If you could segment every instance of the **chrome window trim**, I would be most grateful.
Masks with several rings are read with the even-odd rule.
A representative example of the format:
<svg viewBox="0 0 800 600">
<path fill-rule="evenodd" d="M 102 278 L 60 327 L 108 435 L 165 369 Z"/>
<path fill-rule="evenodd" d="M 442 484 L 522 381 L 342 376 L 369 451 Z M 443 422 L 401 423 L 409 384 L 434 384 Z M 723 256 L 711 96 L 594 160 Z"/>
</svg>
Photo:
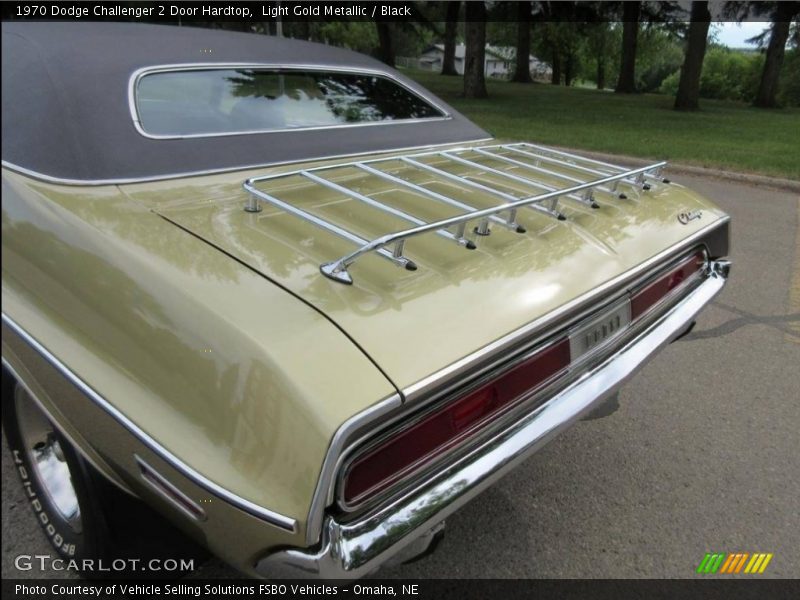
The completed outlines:
<svg viewBox="0 0 800 600">
<path fill-rule="evenodd" d="M 271 63 L 186 63 L 182 64 L 161 65 L 145 67 L 134 71 L 129 80 L 128 99 L 129 107 L 134 125 L 138 133 L 149 139 L 164 140 L 222 137 L 268 133 L 283 133 L 297 131 L 309 131 L 382 125 L 396 125 L 451 120 L 452 115 L 429 95 L 415 90 L 390 73 L 376 69 L 312 64 L 290 65 Z M 317 71 L 380 76 L 391 81 L 432 106 L 442 114 L 442 116 L 424 118 L 391 120 L 349 124 L 326 125 L 284 129 L 261 129 L 232 132 L 177 135 L 164 135 L 148 133 L 142 125 L 136 101 L 137 92 L 139 81 L 148 74 L 172 72 L 241 69 L 245 68 L 266 70 L 275 69 L 290 71 L 312 70 Z"/>
<path fill-rule="evenodd" d="M 28 344 L 90 399 L 124 427 L 149 449 L 194 483 L 234 506 L 279 528 L 292 533 L 297 533 L 297 520 L 261 506 L 234 494 L 202 475 L 162 446 L 80 378 L 3 311 L 2 320 Z"/>
<path fill-rule="evenodd" d="M 315 158 L 258 164 L 188 172 L 168 174 L 135 178 L 125 178 L 94 180 L 84 180 L 58 177 L 45 174 L 2 160 L 2 166 L 12 171 L 46 183 L 79 186 L 123 185 L 161 181 L 190 177 L 200 177 L 258 169 L 280 167 L 295 164 L 327 161 L 342 158 L 397 153 L 420 149 L 439 148 L 484 142 L 495 138 L 488 137 L 458 142 L 451 142 L 440 144 L 432 144 L 344 154 L 323 156 Z"/>
</svg>

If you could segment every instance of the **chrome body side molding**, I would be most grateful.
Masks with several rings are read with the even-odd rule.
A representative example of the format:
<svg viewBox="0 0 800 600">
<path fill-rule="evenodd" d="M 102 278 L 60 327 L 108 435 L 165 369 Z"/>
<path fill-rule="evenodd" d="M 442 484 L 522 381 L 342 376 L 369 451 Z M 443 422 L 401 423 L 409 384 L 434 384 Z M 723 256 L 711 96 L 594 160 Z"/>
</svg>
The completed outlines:
<svg viewBox="0 0 800 600">
<path fill-rule="evenodd" d="M 126 494 L 137 498 L 135 493 L 120 479 L 110 472 L 110 468 L 101 465 L 79 444 L 75 440 L 59 421 L 53 417 L 49 409 L 34 392 L 29 384 L 12 365 L 5 357 L 2 357 L 2 364 L 9 374 L 17 383 L 23 387 L 29 396 L 37 406 L 58 431 L 72 446 L 80 455 L 85 460 L 90 464 L 95 471 L 103 476 L 107 481 Z"/>
<path fill-rule="evenodd" d="M 258 561 L 255 568 L 263 577 L 317 577 L 325 579 L 356 578 L 365 576 L 426 535 L 452 513 L 491 485 L 614 392 L 636 373 L 660 349 L 681 334 L 698 313 L 724 286 L 729 264 L 725 261 L 718 264 L 710 262 L 707 278 L 678 302 L 612 354 L 526 416 L 485 442 L 445 470 L 433 475 L 400 498 L 355 521 L 343 522 L 332 516 L 325 518 L 320 545 L 315 549 L 286 549 L 269 554 Z"/>
<path fill-rule="evenodd" d="M 148 448 L 195 484 L 205 489 L 210 493 L 236 507 L 279 528 L 293 533 L 297 532 L 297 520 L 268 509 L 236 495 L 205 477 L 170 452 L 128 418 L 99 394 L 58 359 L 10 317 L 2 312 L 2 321 L 15 332 L 34 350 L 38 353 L 86 396 L 118 422 Z"/>
</svg>

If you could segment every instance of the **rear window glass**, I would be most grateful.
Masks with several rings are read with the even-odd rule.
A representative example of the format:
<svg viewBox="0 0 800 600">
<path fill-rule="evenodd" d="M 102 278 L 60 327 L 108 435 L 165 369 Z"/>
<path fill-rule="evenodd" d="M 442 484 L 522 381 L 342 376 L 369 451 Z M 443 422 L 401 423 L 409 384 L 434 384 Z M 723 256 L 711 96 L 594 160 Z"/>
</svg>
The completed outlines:
<svg viewBox="0 0 800 600">
<path fill-rule="evenodd" d="M 443 118 L 446 114 L 409 90 L 390 79 L 376 75 L 318 71 L 291 71 L 248 69 L 209 69 L 151 73 L 141 77 L 136 84 L 136 107 L 141 128 L 148 134 L 163 136 L 211 135 L 363 124 L 414 119 Z"/>
</svg>

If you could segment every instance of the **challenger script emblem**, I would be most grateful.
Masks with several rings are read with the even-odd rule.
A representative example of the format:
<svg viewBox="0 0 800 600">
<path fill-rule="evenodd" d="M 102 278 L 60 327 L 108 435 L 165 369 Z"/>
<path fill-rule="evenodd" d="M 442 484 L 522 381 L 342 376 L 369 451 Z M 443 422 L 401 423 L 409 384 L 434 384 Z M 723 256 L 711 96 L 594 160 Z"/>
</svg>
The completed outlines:
<svg viewBox="0 0 800 600">
<path fill-rule="evenodd" d="M 680 213 L 677 218 L 678 218 L 679 222 L 683 224 L 687 224 L 691 221 L 696 219 L 700 219 L 702 216 L 702 210 L 692 210 L 694 211 L 684 212 Z"/>
</svg>

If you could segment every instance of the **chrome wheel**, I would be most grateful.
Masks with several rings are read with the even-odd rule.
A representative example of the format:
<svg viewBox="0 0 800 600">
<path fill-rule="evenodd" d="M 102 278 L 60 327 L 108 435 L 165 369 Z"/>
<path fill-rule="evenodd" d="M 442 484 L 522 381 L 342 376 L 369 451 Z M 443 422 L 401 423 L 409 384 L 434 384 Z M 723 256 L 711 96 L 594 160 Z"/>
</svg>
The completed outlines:
<svg viewBox="0 0 800 600">
<path fill-rule="evenodd" d="M 82 523 L 79 504 L 71 473 L 53 425 L 34 401 L 21 386 L 17 386 L 14 396 L 18 428 L 22 443 L 34 476 L 65 523 L 76 533 L 82 533 Z"/>
</svg>

